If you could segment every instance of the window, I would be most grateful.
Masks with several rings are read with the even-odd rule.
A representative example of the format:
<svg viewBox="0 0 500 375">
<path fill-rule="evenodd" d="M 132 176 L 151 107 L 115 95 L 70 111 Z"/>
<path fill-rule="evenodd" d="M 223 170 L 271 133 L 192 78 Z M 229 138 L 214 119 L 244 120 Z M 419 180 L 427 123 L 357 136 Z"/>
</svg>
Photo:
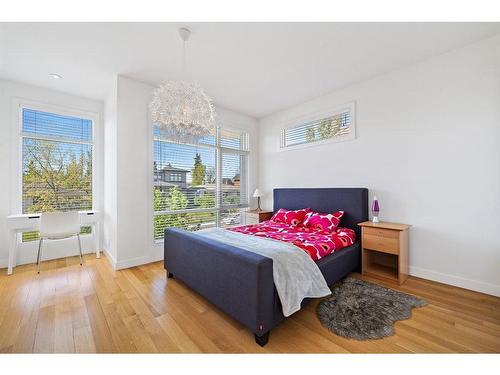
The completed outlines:
<svg viewBox="0 0 500 375">
<path fill-rule="evenodd" d="M 163 240 L 164 228 L 173 227 L 191 230 L 239 224 L 241 220 L 241 209 L 248 206 L 247 184 L 248 158 L 248 135 L 243 132 L 220 128 L 214 130 L 213 134 L 200 140 L 195 144 L 176 143 L 170 139 L 167 133 L 153 126 L 153 149 L 154 189 L 153 194 L 154 216 L 154 240 Z"/>
<path fill-rule="evenodd" d="M 182 174 L 180 173 L 171 173 L 170 175 L 170 179 L 168 179 L 172 182 L 181 182 L 182 180 Z"/>
<path fill-rule="evenodd" d="M 292 148 L 296 146 L 306 145 L 321 141 L 334 140 L 343 140 L 354 139 L 355 135 L 354 122 L 354 102 L 340 109 L 332 112 L 318 120 L 309 121 L 293 127 L 283 129 L 281 133 L 280 149 Z"/>
<path fill-rule="evenodd" d="M 92 186 L 93 124 L 92 120 L 45 112 L 27 108 L 21 108 L 22 177 L 22 213 L 35 213 L 55 211 L 84 210 L 92 210 Z M 25 232 L 23 236 L 23 241 L 38 239 L 38 232 Z M 90 228 L 82 228 L 82 233 L 89 233 Z"/>
</svg>

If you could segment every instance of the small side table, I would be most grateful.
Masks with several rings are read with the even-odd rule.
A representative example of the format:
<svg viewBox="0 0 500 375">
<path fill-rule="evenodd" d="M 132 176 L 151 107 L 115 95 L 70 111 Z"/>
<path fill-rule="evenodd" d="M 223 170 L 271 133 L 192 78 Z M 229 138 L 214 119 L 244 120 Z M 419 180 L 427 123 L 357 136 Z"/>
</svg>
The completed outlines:
<svg viewBox="0 0 500 375">
<path fill-rule="evenodd" d="M 362 229 L 362 275 L 370 276 L 397 283 L 400 285 L 408 278 L 409 244 L 409 231 L 410 225 L 385 222 L 374 223 L 370 221 L 366 221 L 358 224 Z"/>
<path fill-rule="evenodd" d="M 255 224 L 268 220 L 273 216 L 273 212 L 272 211 L 256 210 L 249 210 L 245 212 L 245 223 L 248 224 Z"/>
</svg>

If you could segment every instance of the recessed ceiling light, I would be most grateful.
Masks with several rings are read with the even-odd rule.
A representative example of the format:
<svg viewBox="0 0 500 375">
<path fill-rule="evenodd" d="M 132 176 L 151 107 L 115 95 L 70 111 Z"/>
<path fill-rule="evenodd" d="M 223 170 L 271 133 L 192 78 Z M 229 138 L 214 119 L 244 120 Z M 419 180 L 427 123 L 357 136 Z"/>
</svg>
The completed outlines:
<svg viewBox="0 0 500 375">
<path fill-rule="evenodd" d="M 54 73 L 50 73 L 49 76 L 54 79 L 62 79 L 63 77 L 61 75 Z"/>
</svg>

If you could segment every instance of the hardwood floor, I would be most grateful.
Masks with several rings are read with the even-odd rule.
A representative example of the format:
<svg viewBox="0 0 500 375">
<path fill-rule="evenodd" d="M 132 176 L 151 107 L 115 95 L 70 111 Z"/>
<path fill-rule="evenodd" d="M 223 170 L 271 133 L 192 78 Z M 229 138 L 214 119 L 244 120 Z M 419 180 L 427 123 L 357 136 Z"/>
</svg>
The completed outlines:
<svg viewBox="0 0 500 375">
<path fill-rule="evenodd" d="M 251 333 L 177 280 L 167 279 L 161 262 L 114 272 L 105 258 L 96 259 L 90 254 L 81 268 L 77 258 L 67 258 L 43 263 L 41 275 L 37 275 L 33 265 L 18 266 L 12 276 L 5 276 L 5 270 L 0 270 L 0 352 L 49 352 L 68 353 L 111 352 L 178 353 L 182 352 L 237 353 L 361 353 L 500 352 L 500 298 L 411 277 L 401 287 L 389 285 L 395 289 L 425 298 L 429 306 L 413 310 L 411 319 L 395 323 L 395 335 L 381 340 L 362 341 L 350 340 L 335 335 L 322 327 L 315 315 L 316 301 L 282 323 L 272 331 L 268 345 L 262 348 L 255 344 Z M 374 279 L 364 279 L 382 284 Z"/>
</svg>

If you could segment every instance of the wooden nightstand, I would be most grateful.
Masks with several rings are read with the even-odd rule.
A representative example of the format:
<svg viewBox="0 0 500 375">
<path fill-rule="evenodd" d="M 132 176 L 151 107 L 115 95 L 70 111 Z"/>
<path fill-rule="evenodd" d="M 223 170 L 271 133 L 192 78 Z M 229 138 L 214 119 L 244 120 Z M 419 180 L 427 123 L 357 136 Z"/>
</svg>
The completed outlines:
<svg viewBox="0 0 500 375">
<path fill-rule="evenodd" d="M 370 221 L 366 221 L 358 224 L 362 229 L 362 274 L 375 277 L 394 282 L 397 282 L 400 286 L 408 277 L 408 241 L 410 225 L 392 223 L 386 222 L 374 223 Z"/>
<path fill-rule="evenodd" d="M 245 212 L 245 223 L 248 224 L 255 224 L 268 220 L 273 216 L 273 212 L 272 211 L 268 211 L 260 210 L 262 211 L 254 210 L 249 210 Z"/>
</svg>

